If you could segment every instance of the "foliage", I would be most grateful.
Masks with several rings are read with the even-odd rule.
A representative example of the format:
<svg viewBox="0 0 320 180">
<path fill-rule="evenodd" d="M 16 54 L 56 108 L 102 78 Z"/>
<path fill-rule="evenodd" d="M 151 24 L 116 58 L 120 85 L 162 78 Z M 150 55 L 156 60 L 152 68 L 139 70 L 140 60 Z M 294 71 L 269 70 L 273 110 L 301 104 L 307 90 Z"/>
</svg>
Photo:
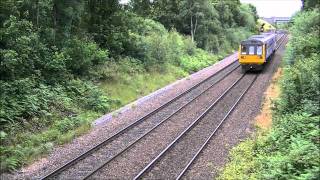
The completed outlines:
<svg viewBox="0 0 320 180">
<path fill-rule="evenodd" d="M 254 139 L 249 139 L 233 148 L 230 154 L 231 160 L 220 175 L 219 179 L 319 179 L 319 165 L 320 161 L 317 157 L 320 155 L 319 148 L 319 129 L 320 117 L 319 115 L 311 117 L 310 115 L 304 114 L 295 114 L 297 113 L 283 116 L 278 116 L 273 119 L 273 126 L 271 131 L 266 134 L 263 134 Z"/>
<path fill-rule="evenodd" d="M 289 65 L 293 63 L 297 60 L 302 60 L 309 57 L 314 53 L 318 53 L 319 47 L 320 49 L 320 44 L 318 40 L 320 31 L 320 20 L 319 9 L 315 9 L 313 10 L 298 14 L 294 17 L 294 25 L 290 28 L 291 38 L 291 39 L 288 45 L 288 51 L 289 51 L 286 56 L 286 61 Z"/>
<path fill-rule="evenodd" d="M 67 69 L 71 71 L 73 75 L 74 74 L 79 76 L 90 75 L 90 70 L 92 69 L 96 69 L 96 67 L 101 65 L 108 60 L 108 51 L 99 49 L 96 43 L 92 42 L 87 42 L 83 40 L 77 39 L 71 39 L 67 42 L 66 43 L 66 47 L 62 49 L 64 55 L 68 57 L 67 61 L 65 62 Z"/>
<path fill-rule="evenodd" d="M 112 107 L 113 110 L 119 107 L 127 104 L 133 101 L 139 97 L 142 97 L 174 81 L 187 75 L 185 71 L 179 67 L 169 65 L 165 73 L 161 73 L 156 71 L 152 72 L 135 73 L 127 74 L 126 73 L 116 74 L 117 81 L 102 81 L 100 85 L 101 89 L 107 92 L 110 97 L 119 99 L 119 105 Z"/>
<path fill-rule="evenodd" d="M 90 129 L 90 125 L 91 119 L 99 117 L 100 114 L 93 112 L 87 112 L 78 115 L 77 117 L 70 117 L 62 119 L 59 117 L 54 117 L 51 119 L 59 118 L 59 122 L 58 120 L 46 129 L 47 130 L 30 132 L 24 131 L 19 130 L 20 133 L 15 136 L 14 138 L 5 133 L 0 130 L 1 134 L 6 134 L 1 136 L 1 147 L 0 145 L 1 153 L 1 173 L 5 170 L 12 170 L 24 164 L 28 163 L 41 155 L 52 151 L 54 143 L 61 144 L 69 142 L 76 136 L 78 136 L 86 132 Z M 18 124 L 16 128 L 22 128 Z M 3 144 L 11 144 L 9 145 L 3 146 Z M 41 121 L 45 119 L 37 119 Z"/>
<path fill-rule="evenodd" d="M 191 39 L 197 42 L 197 46 L 211 52 L 217 52 L 221 49 L 220 42 L 224 40 L 219 38 L 227 36 L 224 30 L 226 28 L 234 28 L 241 27 L 248 32 L 256 32 L 255 24 L 257 20 L 257 12 L 254 6 L 250 5 L 244 5 L 240 4 L 240 1 L 227 1 L 205 0 L 187 0 L 181 1 L 175 0 L 167 1 L 154 1 L 153 3 L 149 3 L 148 1 L 132 0 L 133 12 L 137 9 L 137 4 L 143 4 L 143 8 L 148 10 L 144 12 L 144 16 L 150 17 L 157 21 L 161 22 L 167 29 L 175 29 L 180 33 L 191 36 Z M 139 8 L 138 13 L 141 14 Z"/>
<path fill-rule="evenodd" d="M 256 171 L 256 158 L 254 154 L 255 146 L 255 142 L 252 140 L 247 140 L 243 142 L 242 142 L 231 150 L 230 153 L 230 161 L 225 167 L 224 171 L 222 172 L 218 178 L 219 180 L 223 180 L 228 179 L 226 180 L 241 179 L 257 179 L 256 174 L 252 173 L 252 172 Z"/>
<path fill-rule="evenodd" d="M 236 48 L 238 42 L 255 31 L 256 11 L 253 6 L 241 5 L 239 1 L 229 2 L 222 1 L 217 4 L 214 0 L 196 0 L 151 1 L 132 0 L 129 5 L 121 5 L 118 0 L 99 1 L 95 0 L 70 0 L 66 1 L 52 0 L 35 1 L 25 0 L 1 0 L 0 5 L 0 78 L 1 97 L 0 102 L 1 172 L 14 169 L 33 160 L 38 156 L 49 151 L 56 144 L 61 144 L 66 142 L 86 131 L 90 128 L 90 122 L 100 115 L 111 111 L 176 79 L 205 67 L 217 61 L 223 56 Z M 219 6 L 229 8 L 225 13 Z"/>
<path fill-rule="evenodd" d="M 297 112 L 298 111 L 305 112 L 309 114 L 319 114 L 320 108 L 319 110 L 320 104 L 319 106 L 320 98 L 320 91 L 319 87 L 320 81 L 319 75 L 320 71 L 320 64 L 319 60 L 320 56 L 319 54 L 313 54 L 310 58 L 306 58 L 299 60 L 292 66 L 285 70 L 285 75 L 282 80 L 282 90 L 283 94 L 282 96 L 282 100 L 278 102 L 277 106 L 278 110 L 281 114 Z"/>
<path fill-rule="evenodd" d="M 231 151 L 231 162 L 227 164 L 225 168 L 221 174 L 220 179 L 237 179 L 242 176 L 242 179 L 320 179 L 320 174 L 319 160 L 320 152 L 320 143 L 319 138 L 320 130 L 319 126 L 320 120 L 319 102 L 320 92 L 319 87 L 320 81 L 319 77 L 320 69 L 318 48 L 319 49 L 318 33 L 319 29 L 318 12 L 318 8 L 311 11 L 305 11 L 300 13 L 294 17 L 294 25 L 290 28 L 291 36 L 285 58 L 285 69 L 280 85 L 282 90 L 279 100 L 275 102 L 275 106 L 273 120 L 273 124 L 271 130 L 266 132 L 259 132 L 259 136 L 254 139 L 250 139 L 243 143 L 241 143 Z"/>
<path fill-rule="evenodd" d="M 320 5 L 318 0 L 302 0 L 303 6 L 302 8 L 306 10 L 314 9 L 319 8 L 320 8 Z"/>
<path fill-rule="evenodd" d="M 320 161 L 317 157 L 320 155 L 319 150 L 319 142 L 318 137 L 320 130 L 319 131 L 320 115 L 312 116 L 305 114 L 292 114 L 281 117 L 275 118 L 273 130 L 267 135 L 266 140 L 259 143 L 257 147 L 259 167 L 258 176 L 262 179 L 318 179 L 320 170 L 319 165 Z"/>
<path fill-rule="evenodd" d="M 276 29 L 273 25 L 262 19 L 258 19 L 257 24 L 257 28 L 260 28 L 258 29 L 265 31 L 263 32 L 267 32 L 271 30 L 275 30 Z M 263 27 L 263 29 L 259 29 L 261 28 Z"/>
<path fill-rule="evenodd" d="M 186 55 L 188 56 L 183 56 L 181 60 L 180 65 L 185 71 L 190 72 L 195 72 L 216 62 L 217 62 L 217 57 L 213 56 L 210 56 L 209 54 L 202 50 L 197 50 L 197 52 L 192 56 Z"/>
</svg>

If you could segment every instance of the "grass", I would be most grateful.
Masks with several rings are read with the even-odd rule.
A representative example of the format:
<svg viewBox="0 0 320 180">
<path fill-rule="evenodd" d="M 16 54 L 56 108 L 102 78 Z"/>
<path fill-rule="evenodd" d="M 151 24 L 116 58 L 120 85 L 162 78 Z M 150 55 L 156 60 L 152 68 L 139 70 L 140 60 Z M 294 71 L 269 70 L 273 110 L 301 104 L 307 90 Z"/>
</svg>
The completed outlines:
<svg viewBox="0 0 320 180">
<path fill-rule="evenodd" d="M 167 71 L 168 72 L 162 73 L 158 72 L 144 73 L 136 74 L 129 76 L 130 75 L 125 75 L 119 78 L 125 79 L 123 81 L 103 82 L 100 85 L 101 89 L 102 89 L 112 98 L 120 100 L 121 103 L 117 106 L 112 109 L 118 109 L 118 108 L 129 103 L 154 91 L 161 88 L 170 83 L 180 78 L 184 77 L 188 74 L 182 70 L 178 67 L 170 66 Z"/>
<path fill-rule="evenodd" d="M 11 137 L 10 140 L 13 142 L 11 146 L 1 146 L 1 167 L 5 167 L 9 169 L 14 169 L 21 162 L 25 164 L 33 163 L 32 162 L 52 150 L 55 144 L 64 144 L 72 141 L 76 137 L 86 133 L 90 130 L 92 121 L 102 115 L 96 112 L 88 111 L 80 113 L 75 119 L 70 118 L 60 119 L 56 119 L 54 124 L 42 131 L 28 132 L 17 133 L 15 137 Z M 70 126 L 66 126 L 67 123 Z"/>
<path fill-rule="evenodd" d="M 255 167 L 254 152 L 254 141 L 252 140 L 247 140 L 243 142 L 242 142 L 231 150 L 230 153 L 230 161 L 224 168 L 222 172 L 218 178 L 219 180 L 223 180 L 227 179 L 229 180 L 244 179 L 256 179 L 256 177 L 248 172 L 252 172 Z"/>
</svg>

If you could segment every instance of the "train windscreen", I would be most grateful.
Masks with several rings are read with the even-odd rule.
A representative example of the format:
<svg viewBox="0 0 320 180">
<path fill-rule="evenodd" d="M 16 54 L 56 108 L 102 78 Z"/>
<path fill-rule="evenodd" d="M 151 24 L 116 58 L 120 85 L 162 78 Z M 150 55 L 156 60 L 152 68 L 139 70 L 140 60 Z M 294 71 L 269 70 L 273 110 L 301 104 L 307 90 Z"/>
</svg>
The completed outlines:
<svg viewBox="0 0 320 180">
<path fill-rule="evenodd" d="M 241 48 L 241 54 L 244 55 L 261 55 L 263 54 L 263 50 L 262 52 L 263 49 L 262 46 L 258 45 L 242 45 Z"/>
<path fill-rule="evenodd" d="M 257 46 L 257 55 L 262 55 L 262 46 Z"/>
<path fill-rule="evenodd" d="M 249 46 L 249 55 L 254 55 L 255 53 L 255 46 Z"/>
<path fill-rule="evenodd" d="M 247 50 L 246 46 L 242 45 L 241 48 L 241 54 L 244 54 L 242 55 L 247 54 Z"/>
</svg>

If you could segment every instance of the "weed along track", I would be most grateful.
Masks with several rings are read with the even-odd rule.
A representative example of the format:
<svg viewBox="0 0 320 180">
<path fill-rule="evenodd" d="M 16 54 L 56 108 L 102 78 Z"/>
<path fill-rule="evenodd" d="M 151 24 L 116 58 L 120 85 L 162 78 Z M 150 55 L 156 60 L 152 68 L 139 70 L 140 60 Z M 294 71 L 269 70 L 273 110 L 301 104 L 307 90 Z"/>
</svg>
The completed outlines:
<svg viewBox="0 0 320 180">
<path fill-rule="evenodd" d="M 181 178 L 193 163 L 209 141 L 215 134 L 219 128 L 235 108 L 242 98 L 254 83 L 259 75 L 258 73 L 251 73 L 241 74 L 238 61 L 234 61 L 224 68 L 171 99 L 159 107 L 133 122 L 73 159 L 69 161 L 53 171 L 46 174 L 40 179 L 94 179 L 103 177 L 113 179 L 170 178 Z M 285 34 L 279 38 L 279 47 L 286 38 Z"/>
<path fill-rule="evenodd" d="M 185 108 L 195 103 L 201 96 L 205 96 L 208 91 L 212 91 L 215 86 L 227 80 L 226 78 L 237 70 L 240 65 L 235 61 L 223 69 L 222 69 L 213 75 L 196 84 L 187 90 L 171 99 L 158 108 L 148 113 L 144 116 L 122 129 L 103 141 L 82 154 L 78 156 L 51 172 L 41 178 L 41 179 L 60 178 L 58 179 L 73 178 L 81 179 L 98 170 L 106 164 L 110 162 L 157 128 L 159 126 L 181 112 Z"/>
</svg>

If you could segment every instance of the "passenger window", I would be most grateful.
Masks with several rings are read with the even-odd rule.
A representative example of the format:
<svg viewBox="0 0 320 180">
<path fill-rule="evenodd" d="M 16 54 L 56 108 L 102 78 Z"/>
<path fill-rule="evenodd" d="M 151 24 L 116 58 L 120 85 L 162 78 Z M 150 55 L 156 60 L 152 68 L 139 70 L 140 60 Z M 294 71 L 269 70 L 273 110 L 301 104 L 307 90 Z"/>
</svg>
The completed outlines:
<svg viewBox="0 0 320 180">
<path fill-rule="evenodd" d="M 257 55 L 262 55 L 262 46 L 257 46 Z"/>
<path fill-rule="evenodd" d="M 246 46 L 241 46 L 241 54 L 246 54 L 247 53 L 247 49 Z"/>
<path fill-rule="evenodd" d="M 253 46 L 249 46 L 249 55 L 254 55 L 255 53 L 254 54 L 255 47 Z"/>
</svg>

